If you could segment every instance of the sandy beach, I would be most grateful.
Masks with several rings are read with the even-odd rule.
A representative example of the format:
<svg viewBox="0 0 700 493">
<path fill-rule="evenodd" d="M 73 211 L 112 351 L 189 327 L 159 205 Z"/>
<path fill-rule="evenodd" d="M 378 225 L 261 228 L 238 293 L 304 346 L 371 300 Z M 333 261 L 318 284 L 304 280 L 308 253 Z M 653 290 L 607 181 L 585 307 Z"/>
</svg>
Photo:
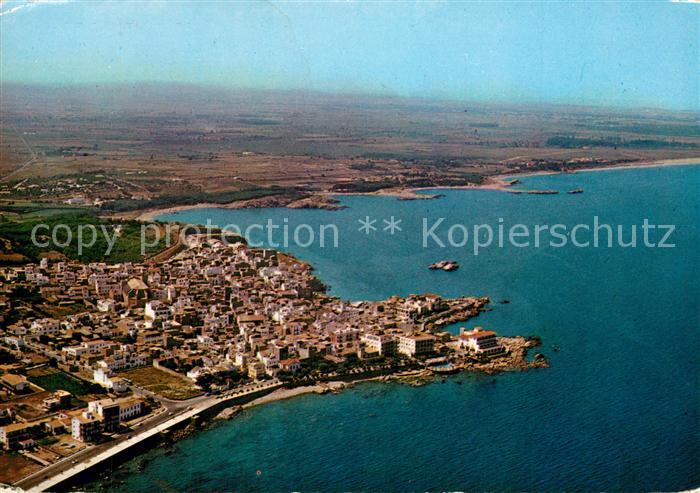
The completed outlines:
<svg viewBox="0 0 700 493">
<path fill-rule="evenodd" d="M 626 165 L 624 164 L 606 167 L 596 167 L 579 170 L 574 171 L 575 173 L 612 170 L 621 169 L 632 169 L 637 168 L 658 167 L 682 166 L 695 165 L 700 165 L 700 156 L 695 158 L 690 158 L 666 160 L 651 161 L 632 163 Z"/>
<path fill-rule="evenodd" d="M 201 203 L 189 205 L 171 206 L 173 207 L 146 209 L 147 210 L 129 212 L 112 216 L 113 218 L 130 219 L 145 222 L 154 221 L 160 215 L 177 213 L 186 210 L 212 208 L 222 208 L 231 209 L 240 208 L 240 206 L 234 206 L 235 202 L 226 204 L 210 203 Z"/>
<path fill-rule="evenodd" d="M 242 409 L 254 407 L 259 405 L 281 400 L 292 398 L 301 395 L 312 393 L 322 394 L 331 391 L 338 391 L 348 386 L 349 384 L 342 382 L 328 382 L 328 383 L 305 386 L 288 389 L 289 388 L 280 388 L 264 396 L 258 398 L 241 406 Z"/>
</svg>

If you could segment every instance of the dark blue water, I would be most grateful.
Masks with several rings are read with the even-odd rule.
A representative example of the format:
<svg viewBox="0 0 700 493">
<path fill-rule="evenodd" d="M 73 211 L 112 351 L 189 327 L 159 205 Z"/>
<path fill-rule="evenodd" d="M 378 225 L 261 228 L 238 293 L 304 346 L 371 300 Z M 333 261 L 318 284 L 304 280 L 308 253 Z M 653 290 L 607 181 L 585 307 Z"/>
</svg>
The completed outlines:
<svg viewBox="0 0 700 493">
<path fill-rule="evenodd" d="M 470 322 L 507 334 L 540 335 L 551 364 L 550 369 L 496 376 L 463 375 L 420 388 L 374 383 L 360 385 L 337 396 L 312 395 L 258 407 L 177 444 L 174 455 L 151 452 L 152 462 L 138 475 L 131 465 L 113 477 L 126 483 L 111 487 L 120 491 L 187 490 L 304 491 L 545 490 L 627 491 L 680 490 L 700 486 L 700 264 L 699 241 L 700 166 L 687 166 L 524 178 L 527 187 L 565 190 L 584 188 L 584 194 L 547 196 L 518 195 L 489 191 L 446 191 L 442 199 L 410 202 L 378 197 L 346 197 L 342 202 L 350 207 L 340 212 L 311 210 L 192 210 L 163 218 L 181 221 L 248 224 L 270 218 L 279 224 L 338 224 L 339 248 L 290 246 L 287 250 L 312 263 L 333 294 L 352 299 L 380 299 L 395 294 L 434 292 L 447 296 L 490 295 L 494 310 Z M 638 243 L 642 244 L 642 221 L 677 226 L 669 241 L 675 248 L 608 248 L 605 234 L 598 248 L 552 247 L 546 234 L 538 247 L 487 247 L 474 254 L 472 241 L 460 248 L 422 247 L 421 221 L 445 218 L 444 224 L 491 224 L 495 231 L 501 218 L 506 228 L 519 222 L 533 229 L 535 224 L 592 225 L 596 215 L 601 223 L 625 226 L 623 239 L 628 242 L 631 224 L 637 224 Z M 426 265 L 440 259 L 458 259 L 462 268 L 452 273 L 428 271 Z M 376 218 L 381 229 L 367 236 L 357 231 L 358 218 Z M 381 231 L 382 219 L 400 218 L 402 230 L 394 235 Z M 447 227 L 440 227 L 439 238 L 446 242 Z"/>
</svg>

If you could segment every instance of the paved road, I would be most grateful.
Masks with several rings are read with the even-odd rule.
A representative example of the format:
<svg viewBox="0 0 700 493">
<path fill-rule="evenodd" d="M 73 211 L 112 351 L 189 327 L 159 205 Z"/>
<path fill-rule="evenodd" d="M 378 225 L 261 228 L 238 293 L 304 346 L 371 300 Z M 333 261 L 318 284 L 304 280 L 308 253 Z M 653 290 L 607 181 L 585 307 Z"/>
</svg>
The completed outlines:
<svg viewBox="0 0 700 493">
<path fill-rule="evenodd" d="M 283 386 L 277 379 L 257 384 L 252 384 L 235 391 L 231 391 L 219 396 L 202 396 L 184 401 L 172 401 L 162 398 L 157 399 L 164 404 L 165 410 L 154 416 L 147 419 L 134 431 L 122 434 L 110 441 L 102 444 L 91 446 L 77 453 L 63 459 L 19 481 L 15 485 L 25 490 L 36 492 L 54 490 L 56 485 L 83 471 L 148 438 L 190 418 L 215 405 L 224 401 L 241 397 L 268 389 L 275 389 Z"/>
<path fill-rule="evenodd" d="M 91 459 L 125 441 L 137 433 L 152 429 L 172 418 L 174 416 L 169 416 L 167 411 L 158 414 L 144 421 L 138 432 L 132 432 L 118 436 L 116 439 L 99 445 L 90 446 L 83 450 L 58 461 L 50 466 L 42 469 L 18 482 L 14 485 L 27 490 L 32 489 L 37 485 L 46 480 L 67 471 L 75 466 L 75 462 L 80 463 L 86 463 Z"/>
</svg>

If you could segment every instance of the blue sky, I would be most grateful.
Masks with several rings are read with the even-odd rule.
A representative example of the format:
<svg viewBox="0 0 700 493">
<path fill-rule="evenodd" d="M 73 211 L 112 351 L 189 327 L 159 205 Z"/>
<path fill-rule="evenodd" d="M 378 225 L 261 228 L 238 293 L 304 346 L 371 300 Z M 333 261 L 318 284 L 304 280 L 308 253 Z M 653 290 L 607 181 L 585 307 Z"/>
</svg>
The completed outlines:
<svg viewBox="0 0 700 493">
<path fill-rule="evenodd" d="M 0 81 L 59 84 L 152 81 L 167 81 L 268 89 L 303 89 L 473 100 L 571 103 L 700 109 L 700 4 L 664 2 L 525 2 L 373 3 L 341 2 L 332 3 L 134 2 L 62 1 L 2 2 L 0 22 Z"/>
</svg>

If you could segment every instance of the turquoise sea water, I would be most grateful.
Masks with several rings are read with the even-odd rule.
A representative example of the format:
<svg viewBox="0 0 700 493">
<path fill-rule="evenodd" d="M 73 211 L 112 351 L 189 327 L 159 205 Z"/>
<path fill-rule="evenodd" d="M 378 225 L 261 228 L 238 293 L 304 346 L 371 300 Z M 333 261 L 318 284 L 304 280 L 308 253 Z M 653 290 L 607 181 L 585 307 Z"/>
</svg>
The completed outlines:
<svg viewBox="0 0 700 493">
<path fill-rule="evenodd" d="M 700 253 L 699 245 L 700 165 L 530 177 L 522 180 L 527 187 L 565 190 L 584 188 L 584 194 L 547 196 L 515 195 L 492 191 L 444 191 L 445 198 L 423 201 L 404 201 L 379 197 L 343 197 L 344 211 L 294 210 L 193 210 L 162 217 L 181 221 L 248 224 L 272 219 L 278 224 L 338 224 L 339 248 L 290 246 L 287 250 L 312 263 L 333 294 L 351 299 L 375 299 L 421 292 L 435 292 L 445 296 L 487 295 L 494 309 L 465 325 L 482 325 L 505 334 L 540 335 L 552 368 L 495 376 L 461 375 L 418 388 L 376 383 L 361 384 L 339 395 L 311 395 L 261 406 L 178 443 L 173 454 L 151 451 L 146 469 L 136 474 L 134 462 L 113 473 L 111 482 L 102 484 L 116 491 L 312 491 L 537 490 L 636 491 L 681 490 L 700 486 Z M 638 242 L 642 241 L 641 222 L 677 225 L 670 239 L 676 248 L 567 247 L 485 248 L 475 257 L 472 242 L 461 248 L 423 248 L 420 220 L 446 218 L 444 224 L 505 224 L 592 224 L 595 215 L 601 223 L 623 224 L 627 242 L 632 224 L 638 224 Z M 458 259 L 462 268 L 452 273 L 430 271 L 425 266 L 440 259 Z M 380 229 L 367 236 L 357 231 L 359 218 L 375 218 Z M 402 231 L 392 235 L 381 230 L 383 218 L 401 219 Z M 437 228 L 445 242 L 447 227 Z"/>
</svg>

